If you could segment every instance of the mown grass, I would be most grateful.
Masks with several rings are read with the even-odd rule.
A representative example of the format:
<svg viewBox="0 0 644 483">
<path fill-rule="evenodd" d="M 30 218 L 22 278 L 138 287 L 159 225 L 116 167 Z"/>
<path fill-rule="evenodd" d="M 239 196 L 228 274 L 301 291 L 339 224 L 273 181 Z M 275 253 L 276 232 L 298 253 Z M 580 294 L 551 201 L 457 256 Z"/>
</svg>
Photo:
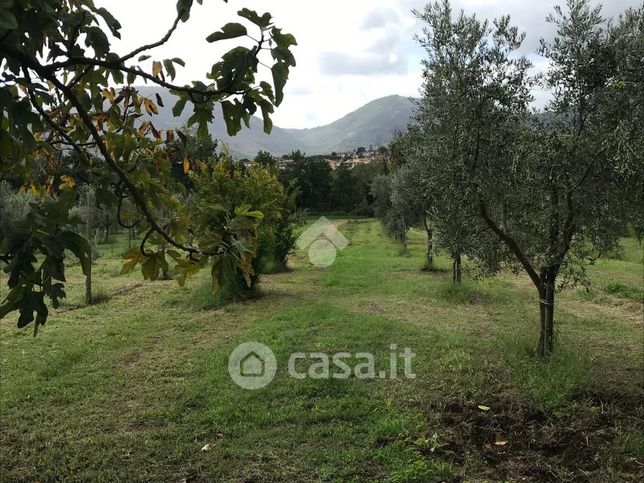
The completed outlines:
<svg viewBox="0 0 644 483">
<path fill-rule="evenodd" d="M 342 220 L 339 227 L 352 243 L 324 270 L 309 266 L 305 252 L 292 256 L 291 271 L 264 276 L 260 298 L 221 305 L 210 294 L 206 272 L 179 288 L 175 281 L 144 282 L 138 273 L 121 276 L 119 255 L 125 243 L 99 247 L 102 255 L 94 266 L 95 292 L 103 295 L 103 303 L 87 306 L 83 303 L 83 279 L 73 266 L 68 299 L 36 337 L 5 320 L 0 323 L 1 416 L 0 421 L 0 476 L 1 480 L 252 481 L 436 481 L 466 479 L 548 479 L 637 480 L 642 474 L 642 301 L 629 295 L 642 293 L 642 248 L 629 238 L 620 257 L 600 261 L 591 269 L 592 293 L 572 289 L 559 295 L 557 310 L 557 353 L 547 363 L 534 358 L 538 316 L 535 292 L 525 278 L 510 275 L 452 286 L 449 260 L 439 255 L 437 272 L 422 272 L 424 240 L 421 232 L 412 232 L 408 254 L 385 237 L 379 225 L 371 220 Z M 372 352 L 379 370 L 388 368 L 389 344 L 413 348 L 415 379 L 293 379 L 287 374 L 286 363 L 291 352 Z M 270 346 L 278 359 L 278 372 L 271 385 L 256 391 L 241 390 L 228 376 L 227 357 L 238 343 L 255 340 Z"/>
</svg>

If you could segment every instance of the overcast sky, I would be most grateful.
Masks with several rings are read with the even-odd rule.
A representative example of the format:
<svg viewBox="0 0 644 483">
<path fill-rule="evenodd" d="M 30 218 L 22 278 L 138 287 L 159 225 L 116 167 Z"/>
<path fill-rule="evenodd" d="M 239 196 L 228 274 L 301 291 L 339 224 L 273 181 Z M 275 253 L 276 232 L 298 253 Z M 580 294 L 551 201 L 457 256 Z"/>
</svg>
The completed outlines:
<svg viewBox="0 0 644 483">
<path fill-rule="evenodd" d="M 422 26 L 411 13 L 411 9 L 422 9 L 426 2 L 418 0 L 326 0 L 317 2 L 298 0 L 230 0 L 227 4 L 220 0 L 204 0 L 204 5 L 194 5 L 190 21 L 180 26 L 174 37 L 164 48 L 152 53 L 154 58 L 182 57 L 186 62 L 186 69 L 180 69 L 177 81 L 182 83 L 194 79 L 205 80 L 205 74 L 224 51 L 236 45 L 234 40 L 215 45 L 205 42 L 205 37 L 236 17 L 234 13 L 242 7 L 271 12 L 277 26 L 295 35 L 299 45 L 293 49 L 298 65 L 292 72 L 285 91 L 285 99 L 274 115 L 274 123 L 281 127 L 312 127 L 329 123 L 374 99 L 389 95 L 417 96 L 422 81 L 420 63 L 424 51 L 413 41 L 413 36 L 421 31 Z M 534 52 L 540 37 L 551 37 L 552 29 L 544 20 L 555 4 L 563 5 L 566 0 L 452 0 L 454 11 L 464 10 L 489 19 L 510 13 L 514 24 L 527 34 L 523 49 L 540 70 L 546 65 Z M 125 52 L 145 43 L 159 39 L 168 29 L 176 12 L 174 0 L 95 0 L 96 5 L 106 7 L 122 22 L 122 41 L 114 44 L 119 52 Z M 615 17 L 626 8 L 639 5 L 638 0 L 612 0 L 604 2 L 604 17 Z M 538 104 L 543 104 L 548 94 L 535 91 Z"/>
</svg>

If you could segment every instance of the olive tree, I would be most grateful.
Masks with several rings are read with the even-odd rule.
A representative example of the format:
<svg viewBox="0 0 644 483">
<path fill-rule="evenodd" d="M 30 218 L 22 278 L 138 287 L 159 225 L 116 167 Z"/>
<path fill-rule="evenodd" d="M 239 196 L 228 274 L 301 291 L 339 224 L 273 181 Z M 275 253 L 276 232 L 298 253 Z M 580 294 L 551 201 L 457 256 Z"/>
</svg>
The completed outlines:
<svg viewBox="0 0 644 483">
<path fill-rule="evenodd" d="M 617 53 L 619 43 L 632 45 L 641 31 L 641 12 L 628 14 L 629 20 L 619 22 L 625 33 L 609 27 L 597 8 L 590 8 L 585 0 L 569 0 L 566 11 L 558 7 L 547 19 L 557 27 L 553 42 L 542 41 L 540 52 L 551 64 L 542 81 L 553 96 L 544 113 L 535 116 L 527 111 L 532 81 L 527 75 L 528 61 L 515 53 L 523 39 L 505 16 L 491 24 L 462 14 L 453 20 L 448 2 L 429 5 L 421 16 L 428 23 L 421 41 L 430 55 L 425 64 L 426 87 L 423 116 L 419 121 L 438 154 L 429 169 L 444 167 L 440 179 L 444 204 L 494 235 L 495 243 L 485 236 L 485 243 L 469 244 L 473 259 L 495 271 L 504 264 L 527 273 L 537 292 L 540 312 L 539 355 L 550 356 L 554 346 L 554 317 L 555 291 L 563 286 L 586 281 L 584 266 L 607 250 L 616 246 L 641 181 L 642 146 L 641 125 L 630 115 L 617 108 L 617 99 L 636 101 L 632 84 L 638 74 L 621 56 L 642 63 L 641 56 L 623 56 Z"/>
<path fill-rule="evenodd" d="M 90 246 L 84 237 L 66 228 L 80 182 L 94 187 L 98 203 L 115 208 L 120 224 L 134 226 L 143 233 L 141 246 L 127 254 L 126 272 L 141 264 L 144 277 L 154 279 L 167 267 L 166 250 L 158 245 L 171 246 L 182 271 L 189 273 L 209 262 L 213 265 L 213 284 L 219 276 L 218 268 L 233 262 L 243 269 L 250 258 L 255 219 L 240 207 L 227 228 L 236 242 L 230 244 L 207 242 L 208 248 L 190 244 L 184 220 L 176 214 L 180 202 L 170 188 L 171 169 L 166 147 L 183 133 L 158 130 L 153 123 L 162 99 L 145 98 L 133 86 L 143 81 L 169 90 L 177 98 L 172 113 L 178 117 L 188 103 L 193 111 L 187 124 L 196 125 L 199 136 L 206 136 L 216 104 L 221 106 L 228 133 L 234 136 L 256 111 L 262 111 L 265 132 L 271 132 L 271 112 L 281 103 L 288 74 L 295 61 L 290 50 L 295 43 L 293 36 L 276 27 L 269 13 L 260 14 L 246 8 L 239 10 L 240 23 L 232 22 L 207 35 L 206 40 L 211 43 L 237 39 L 241 42 L 205 69 L 206 82 L 198 80 L 186 85 L 174 82 L 177 69 L 184 66 L 183 59 L 156 57 L 159 50 L 191 15 L 194 0 L 178 0 L 168 31 L 159 38 L 122 55 L 112 50 L 112 39 L 121 37 L 121 24 L 107 9 L 95 7 L 93 0 L 9 0 L 0 2 L 0 170 L 2 178 L 17 179 L 39 196 L 41 202 L 33 205 L 27 218 L 4 229 L 0 258 L 7 266 L 9 291 L 0 308 L 0 318 L 17 310 L 19 328 L 34 322 L 35 330 L 47 320 L 47 297 L 55 308 L 64 295 L 64 252 L 69 249 L 79 257 L 84 271 L 88 271 Z M 33 170 L 35 164 L 47 167 L 71 152 L 76 153 L 64 176 Z M 124 200 L 130 200 L 137 209 L 132 221 L 124 222 L 120 214 Z M 272 85 L 257 76 L 264 65 Z M 181 160 L 185 170 L 190 169 L 190 159 Z"/>
<path fill-rule="evenodd" d="M 394 172 L 392 182 L 392 197 L 401 203 L 400 213 L 407 216 L 406 226 L 424 229 L 427 237 L 426 259 L 424 269 L 431 271 L 434 267 L 434 203 L 432 190 L 427 183 L 427 179 L 424 175 L 424 158 L 426 147 L 423 143 L 419 133 L 415 126 L 411 126 L 407 132 L 397 134 L 390 145 L 392 165 Z"/>
</svg>

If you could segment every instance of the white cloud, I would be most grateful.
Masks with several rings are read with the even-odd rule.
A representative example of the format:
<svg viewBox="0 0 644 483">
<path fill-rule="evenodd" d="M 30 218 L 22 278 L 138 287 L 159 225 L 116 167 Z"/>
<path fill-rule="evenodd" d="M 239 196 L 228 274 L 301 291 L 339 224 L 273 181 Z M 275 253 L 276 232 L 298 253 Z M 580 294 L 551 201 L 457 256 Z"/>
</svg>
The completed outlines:
<svg viewBox="0 0 644 483">
<path fill-rule="evenodd" d="M 382 9 L 378 9 L 368 12 L 365 17 L 361 27 L 364 30 L 368 30 L 376 28 L 386 27 L 390 24 L 395 24 L 399 22 L 400 18 L 396 11 L 389 8 L 384 8 Z"/>
</svg>

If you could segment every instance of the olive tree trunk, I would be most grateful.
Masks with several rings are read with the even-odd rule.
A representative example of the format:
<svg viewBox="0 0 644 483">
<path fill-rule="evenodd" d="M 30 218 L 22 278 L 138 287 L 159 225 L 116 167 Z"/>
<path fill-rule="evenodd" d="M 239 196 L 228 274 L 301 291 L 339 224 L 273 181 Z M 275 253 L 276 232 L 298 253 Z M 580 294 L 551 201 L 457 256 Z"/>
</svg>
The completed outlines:
<svg viewBox="0 0 644 483">
<path fill-rule="evenodd" d="M 459 251 L 453 258 L 453 282 L 456 283 L 461 283 L 461 271 L 462 273 L 461 264 L 462 266 L 461 254 Z"/>
<path fill-rule="evenodd" d="M 92 261 L 93 263 L 92 249 L 93 215 L 94 217 L 93 205 L 94 201 L 90 190 L 86 198 L 87 202 L 86 236 L 87 240 L 90 244 L 89 258 L 88 271 L 85 277 L 85 303 L 88 305 L 92 303 Z"/>
<path fill-rule="evenodd" d="M 542 282 L 539 290 L 540 304 L 540 333 L 537 348 L 537 353 L 542 357 L 547 358 L 553 353 L 554 347 L 554 315 L 555 287 L 556 271 L 550 267 L 541 271 L 541 278 Z"/>
<path fill-rule="evenodd" d="M 424 226 L 427 236 L 427 242 L 426 265 L 426 269 L 431 271 L 434 267 L 434 260 L 433 237 L 433 230 L 431 224 L 427 220 L 426 216 L 423 216 L 423 220 Z"/>
</svg>

